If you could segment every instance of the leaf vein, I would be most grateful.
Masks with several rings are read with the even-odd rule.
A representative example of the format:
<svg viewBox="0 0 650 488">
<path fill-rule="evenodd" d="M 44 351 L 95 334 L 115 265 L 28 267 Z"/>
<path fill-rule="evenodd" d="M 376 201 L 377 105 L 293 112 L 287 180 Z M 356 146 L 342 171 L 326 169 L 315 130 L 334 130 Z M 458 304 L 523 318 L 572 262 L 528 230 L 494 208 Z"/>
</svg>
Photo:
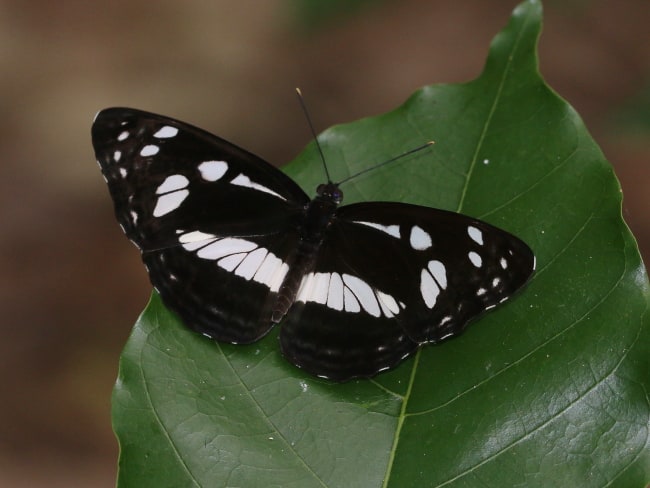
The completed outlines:
<svg viewBox="0 0 650 488">
<path fill-rule="evenodd" d="M 143 384 L 144 393 L 155 421 L 159 428 L 171 447 L 175 456 L 180 464 L 191 480 L 193 485 L 199 487 L 201 486 L 184 459 L 169 433 L 157 410 L 149 389 L 149 383 L 144 370 L 141 365 L 139 368 Z M 161 321 L 159 312 L 156 309 L 155 316 L 155 329 L 153 330 L 160 328 L 160 323 Z M 139 350 L 139 365 L 146 364 L 142 357 L 144 351 L 144 347 Z"/>
<path fill-rule="evenodd" d="M 523 435 L 493 454 L 487 457 L 479 463 L 438 485 L 438 488 L 449 484 L 474 471 L 489 462 L 497 458 L 512 448 L 529 438 L 534 434 L 550 424 L 559 417 L 581 401 L 613 375 L 627 355 L 627 351 L 624 351 L 619 360 L 609 373 L 604 376 L 563 408 L 557 412 L 553 414 L 550 418 L 538 425 L 530 431 Z M 571 325 L 554 336 L 517 361 L 521 361 L 560 336 L 581 322 L 595 309 L 605 302 L 605 301 L 617 287 L 626 275 L 627 269 L 626 265 L 621 273 L 616 283 L 608 292 L 605 296 L 580 318 L 572 323 Z"/>
<path fill-rule="evenodd" d="M 317 475 L 302 456 L 300 455 L 266 413 L 249 388 L 246 384 L 241 375 L 237 373 L 231 362 L 222 349 L 220 344 L 214 341 L 218 348 L 232 374 L 237 380 L 239 384 L 260 415 L 269 426 L 272 433 L 276 434 L 281 441 L 286 447 L 287 450 L 291 452 L 307 472 L 322 486 L 327 488 L 327 484 Z"/>
</svg>

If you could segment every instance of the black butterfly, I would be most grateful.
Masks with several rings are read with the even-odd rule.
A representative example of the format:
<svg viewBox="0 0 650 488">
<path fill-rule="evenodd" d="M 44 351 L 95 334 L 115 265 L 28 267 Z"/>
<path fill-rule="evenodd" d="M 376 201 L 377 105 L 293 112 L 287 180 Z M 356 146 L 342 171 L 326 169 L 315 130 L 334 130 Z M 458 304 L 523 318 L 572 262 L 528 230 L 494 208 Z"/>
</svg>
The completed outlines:
<svg viewBox="0 0 650 488">
<path fill-rule="evenodd" d="M 337 183 L 321 184 L 313 201 L 286 175 L 258 157 L 203 130 L 170 118 L 128 108 L 109 108 L 98 113 L 92 127 L 92 139 L 97 158 L 113 199 L 118 221 L 128 237 L 140 250 L 151 281 L 163 300 L 192 329 L 219 341 L 249 344 L 266 335 L 275 323 L 282 322 L 279 338 L 282 352 L 289 361 L 315 375 L 340 381 L 356 377 L 368 377 L 396 365 L 424 343 L 434 343 L 461 333 L 469 320 L 504 301 L 529 280 L 535 268 L 535 258 L 528 246 L 516 237 L 487 223 L 456 213 L 403 203 L 369 202 L 338 207 L 344 197 Z"/>
</svg>

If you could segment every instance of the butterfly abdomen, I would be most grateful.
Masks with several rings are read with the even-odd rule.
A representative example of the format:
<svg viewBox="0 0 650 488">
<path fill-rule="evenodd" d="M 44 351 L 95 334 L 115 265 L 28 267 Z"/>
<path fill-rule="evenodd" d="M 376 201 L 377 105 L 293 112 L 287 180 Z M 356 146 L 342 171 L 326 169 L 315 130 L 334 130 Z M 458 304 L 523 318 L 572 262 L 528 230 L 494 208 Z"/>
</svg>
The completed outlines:
<svg viewBox="0 0 650 488">
<path fill-rule="evenodd" d="M 294 303 L 304 276 L 314 267 L 318 248 L 318 244 L 305 240 L 301 240 L 298 245 L 295 251 L 290 269 L 280 287 L 276 301 L 272 311 L 271 321 L 276 324 L 283 318 Z"/>
</svg>

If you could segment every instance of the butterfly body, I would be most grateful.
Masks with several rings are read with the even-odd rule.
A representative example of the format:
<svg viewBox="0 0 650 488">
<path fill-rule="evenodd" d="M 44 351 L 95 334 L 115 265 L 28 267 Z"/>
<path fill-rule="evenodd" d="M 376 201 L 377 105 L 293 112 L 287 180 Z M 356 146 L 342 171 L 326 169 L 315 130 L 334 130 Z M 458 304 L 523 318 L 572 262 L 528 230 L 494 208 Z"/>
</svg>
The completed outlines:
<svg viewBox="0 0 650 488">
<path fill-rule="evenodd" d="M 334 216 L 338 205 L 342 199 L 342 194 L 335 184 L 320 185 L 317 196 L 307 205 L 297 228 L 298 234 L 297 246 L 291 255 L 289 260 L 291 264 L 279 290 L 275 305 L 272 310 L 271 319 L 272 323 L 279 323 L 286 314 L 294 302 L 304 275 L 313 270 L 319 249 L 325 237 L 326 232 Z"/>
<path fill-rule="evenodd" d="M 530 278 L 536 262 L 528 246 L 519 239 L 484 222 L 452 212 L 395 202 L 368 202 L 339 206 L 344 196 L 336 183 L 321 184 L 312 200 L 288 176 L 256 156 L 198 128 L 169 118 L 132 109 L 114 108 L 99 112 L 92 127 L 93 146 L 114 202 L 117 218 L 128 237 L 139 247 L 152 283 L 168 307 L 175 311 L 189 328 L 222 342 L 251 343 L 263 337 L 276 323 L 280 323 L 280 347 L 287 360 L 315 375 L 338 380 L 370 376 L 396 365 L 423 344 L 437 342 L 460 333 L 470 320 L 508 298 Z"/>
</svg>

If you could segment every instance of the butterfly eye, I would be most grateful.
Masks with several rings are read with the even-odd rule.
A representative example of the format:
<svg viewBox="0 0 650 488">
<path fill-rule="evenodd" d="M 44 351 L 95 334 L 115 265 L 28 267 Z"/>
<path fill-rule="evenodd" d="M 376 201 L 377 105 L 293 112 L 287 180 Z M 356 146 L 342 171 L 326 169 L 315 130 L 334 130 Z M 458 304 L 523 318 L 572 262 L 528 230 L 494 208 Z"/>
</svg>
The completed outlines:
<svg viewBox="0 0 650 488">
<path fill-rule="evenodd" d="M 325 184 L 320 184 L 317 188 L 317 192 L 318 196 L 327 198 L 329 200 L 338 205 L 343 199 L 343 192 L 333 183 L 327 183 Z"/>
</svg>

